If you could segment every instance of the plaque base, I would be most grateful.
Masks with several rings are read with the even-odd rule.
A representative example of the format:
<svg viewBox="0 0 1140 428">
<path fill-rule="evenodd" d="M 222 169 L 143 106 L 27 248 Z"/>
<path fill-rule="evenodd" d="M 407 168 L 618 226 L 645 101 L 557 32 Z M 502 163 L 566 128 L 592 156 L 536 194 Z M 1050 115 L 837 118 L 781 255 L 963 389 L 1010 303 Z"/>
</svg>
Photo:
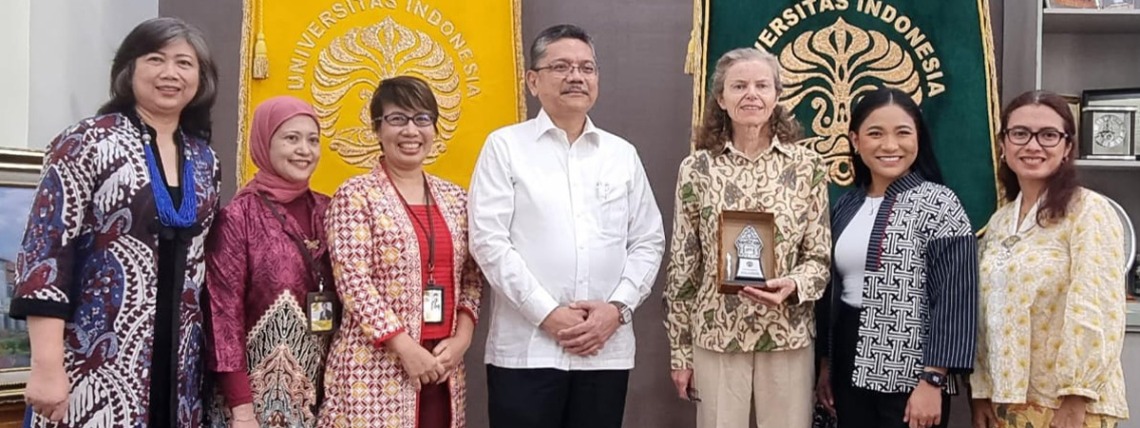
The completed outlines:
<svg viewBox="0 0 1140 428">
<path fill-rule="evenodd" d="M 767 288 L 766 281 L 760 280 L 761 281 L 751 280 L 725 280 L 720 283 L 718 287 L 718 292 L 722 294 L 736 294 L 746 287 L 761 288 Z"/>
</svg>

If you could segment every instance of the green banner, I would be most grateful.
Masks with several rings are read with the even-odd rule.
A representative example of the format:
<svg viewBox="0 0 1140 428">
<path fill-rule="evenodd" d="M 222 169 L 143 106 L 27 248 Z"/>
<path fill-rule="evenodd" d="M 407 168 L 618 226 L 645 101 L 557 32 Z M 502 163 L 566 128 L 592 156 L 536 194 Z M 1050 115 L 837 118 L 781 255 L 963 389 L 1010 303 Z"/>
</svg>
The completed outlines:
<svg viewBox="0 0 1140 428">
<path fill-rule="evenodd" d="M 748 46 L 759 47 L 778 56 L 783 68 L 781 102 L 792 110 L 810 138 L 801 142 L 824 156 L 830 167 L 833 196 L 842 190 L 833 186 L 850 184 L 852 173 L 848 129 L 850 109 L 861 94 L 883 84 L 905 90 L 921 107 L 933 135 L 935 151 L 947 183 L 961 199 L 976 230 L 983 227 L 997 203 L 995 136 L 998 127 L 996 77 L 988 0 L 706 0 L 704 35 L 705 71 L 699 78 L 707 89 L 717 58 L 731 49 Z"/>
</svg>

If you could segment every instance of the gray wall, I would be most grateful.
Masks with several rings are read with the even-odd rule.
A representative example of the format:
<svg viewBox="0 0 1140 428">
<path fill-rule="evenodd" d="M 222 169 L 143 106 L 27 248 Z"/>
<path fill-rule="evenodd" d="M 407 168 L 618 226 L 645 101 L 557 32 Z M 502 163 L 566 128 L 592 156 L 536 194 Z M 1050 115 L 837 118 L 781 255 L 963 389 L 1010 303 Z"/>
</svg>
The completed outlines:
<svg viewBox="0 0 1140 428">
<path fill-rule="evenodd" d="M 122 40 L 137 23 L 159 15 L 158 0 L 106 0 L 94 2 L 63 0 L 34 0 L 30 4 L 29 45 L 29 69 L 35 71 L 29 76 L 27 148 L 44 149 L 59 132 L 83 118 L 91 116 L 108 97 L 110 65 L 117 47 Z"/>
<path fill-rule="evenodd" d="M 682 72 L 691 21 L 692 0 L 526 0 L 523 6 L 523 39 L 528 41 L 541 29 L 557 23 L 573 23 L 583 26 L 594 36 L 602 73 L 600 77 L 601 95 L 591 116 L 599 126 L 626 138 L 638 147 L 669 233 L 673 210 L 673 196 L 677 165 L 689 151 L 691 95 L 691 78 Z M 668 355 L 660 299 L 663 282 L 659 276 L 655 292 L 634 317 L 638 344 L 637 368 L 632 372 L 624 426 L 674 428 L 694 426 L 695 411 L 691 405 L 676 399 L 668 373 Z M 220 68 L 221 79 L 218 104 L 215 109 L 214 144 L 220 158 L 226 160 L 223 191 L 226 196 L 233 195 L 236 142 L 237 93 L 241 6 L 239 0 L 160 0 L 160 15 L 182 17 L 204 29 Z M 485 323 L 478 331 L 468 356 L 470 395 L 468 418 L 471 427 L 487 427 L 485 377 L 482 360 Z M 969 423 L 963 402 L 956 401 L 952 427 L 967 427 Z M 992 1 L 992 19 L 999 35 L 1002 22 L 1002 1 Z M 996 42 L 1000 62 L 1002 44 L 999 38 Z M 537 111 L 534 101 L 530 100 L 531 115 Z"/>
</svg>

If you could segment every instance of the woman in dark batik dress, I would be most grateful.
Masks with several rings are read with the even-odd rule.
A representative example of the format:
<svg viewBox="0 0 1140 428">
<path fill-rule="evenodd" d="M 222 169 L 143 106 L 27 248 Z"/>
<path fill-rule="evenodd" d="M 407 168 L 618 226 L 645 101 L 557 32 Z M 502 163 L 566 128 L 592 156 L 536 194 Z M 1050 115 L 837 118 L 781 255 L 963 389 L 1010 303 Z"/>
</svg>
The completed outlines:
<svg viewBox="0 0 1140 428">
<path fill-rule="evenodd" d="M 134 427 L 196 427 L 202 424 L 202 333 L 199 297 L 205 274 L 203 253 L 205 238 L 218 204 L 218 165 L 209 146 L 211 109 L 215 99 L 217 74 L 201 32 L 174 18 L 154 18 L 137 26 L 118 48 L 111 69 L 111 99 L 94 116 L 64 130 L 50 145 L 18 259 L 17 282 L 10 314 L 28 320 L 32 361 L 26 396 L 28 404 L 25 427 L 129 426 Z"/>
<path fill-rule="evenodd" d="M 256 108 L 251 127 L 250 152 L 258 173 L 219 214 L 208 245 L 207 275 L 210 309 L 207 368 L 216 375 L 224 406 L 212 406 L 211 425 L 217 427 L 281 426 L 295 428 L 314 427 L 322 393 L 321 382 L 329 338 L 332 330 L 311 331 L 306 312 L 311 293 L 333 293 L 331 271 L 328 262 L 324 220 L 330 197 L 310 190 L 309 181 L 321 156 L 319 121 L 311 105 L 298 99 L 285 96 L 268 99 Z"/>
</svg>

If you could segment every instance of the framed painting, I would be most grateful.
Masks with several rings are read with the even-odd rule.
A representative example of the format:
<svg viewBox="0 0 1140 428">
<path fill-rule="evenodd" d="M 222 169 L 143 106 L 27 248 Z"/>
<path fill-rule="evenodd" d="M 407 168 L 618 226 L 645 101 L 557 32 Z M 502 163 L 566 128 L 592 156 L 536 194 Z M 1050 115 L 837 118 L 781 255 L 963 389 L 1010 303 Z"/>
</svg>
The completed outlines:
<svg viewBox="0 0 1140 428">
<path fill-rule="evenodd" d="M 8 313 L 16 282 L 16 263 L 35 190 L 39 180 L 44 152 L 2 148 L 0 152 L 0 405 L 23 402 L 24 388 L 30 372 L 30 346 L 25 322 L 9 318 Z"/>
</svg>

